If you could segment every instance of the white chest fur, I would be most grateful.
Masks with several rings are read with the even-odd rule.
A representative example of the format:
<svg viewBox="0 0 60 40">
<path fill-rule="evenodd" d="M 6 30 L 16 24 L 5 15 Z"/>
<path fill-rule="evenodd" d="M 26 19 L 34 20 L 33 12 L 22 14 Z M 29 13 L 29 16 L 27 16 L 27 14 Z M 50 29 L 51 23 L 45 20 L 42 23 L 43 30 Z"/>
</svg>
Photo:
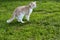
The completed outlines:
<svg viewBox="0 0 60 40">
<path fill-rule="evenodd" d="M 34 9 L 30 9 L 29 12 L 29 14 L 31 14 L 33 10 Z"/>
</svg>

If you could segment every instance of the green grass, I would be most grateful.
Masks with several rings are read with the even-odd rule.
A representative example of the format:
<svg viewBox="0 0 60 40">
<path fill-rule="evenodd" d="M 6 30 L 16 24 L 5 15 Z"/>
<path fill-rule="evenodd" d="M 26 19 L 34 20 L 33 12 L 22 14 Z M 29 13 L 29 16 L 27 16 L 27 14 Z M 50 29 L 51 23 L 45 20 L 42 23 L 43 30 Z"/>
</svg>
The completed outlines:
<svg viewBox="0 0 60 40">
<path fill-rule="evenodd" d="M 6 2 L 0 2 L 0 40 L 60 40 L 60 3 L 59 2 L 49 1 L 45 2 L 41 2 L 37 1 L 37 8 L 34 9 L 33 13 L 32 13 L 30 18 L 30 22 L 28 22 L 25 20 L 24 19 L 25 23 L 24 24 L 16 22 L 18 21 L 16 20 L 15 19 L 12 23 L 8 24 L 7 25 L 6 20 L 10 18 L 15 8 L 19 6 L 26 5 L 30 3 L 30 1 L 21 1 L 23 2 L 19 1 L 13 1 L 9 2 L 10 1 Z"/>
</svg>

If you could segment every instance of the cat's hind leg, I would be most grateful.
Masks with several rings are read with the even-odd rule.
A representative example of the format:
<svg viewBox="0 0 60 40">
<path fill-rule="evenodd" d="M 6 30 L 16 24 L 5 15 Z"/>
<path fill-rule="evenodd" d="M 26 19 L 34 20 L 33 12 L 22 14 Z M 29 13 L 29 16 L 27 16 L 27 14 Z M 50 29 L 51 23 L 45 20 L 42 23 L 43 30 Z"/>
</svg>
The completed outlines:
<svg viewBox="0 0 60 40">
<path fill-rule="evenodd" d="M 24 15 L 25 14 L 20 14 L 17 19 L 18 21 L 19 22 L 24 23 L 23 19 Z"/>
</svg>

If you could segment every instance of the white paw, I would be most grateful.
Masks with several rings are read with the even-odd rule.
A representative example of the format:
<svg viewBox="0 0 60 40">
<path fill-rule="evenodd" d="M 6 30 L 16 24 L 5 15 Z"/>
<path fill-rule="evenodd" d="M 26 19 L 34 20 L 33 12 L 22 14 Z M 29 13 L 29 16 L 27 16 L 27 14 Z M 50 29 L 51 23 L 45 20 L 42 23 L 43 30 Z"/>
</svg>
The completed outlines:
<svg viewBox="0 0 60 40">
<path fill-rule="evenodd" d="M 27 21 L 29 21 L 28 19 Z"/>
<path fill-rule="evenodd" d="M 29 21 L 29 19 L 26 20 Z"/>
<path fill-rule="evenodd" d="M 21 23 L 25 23 L 23 20 Z"/>
</svg>

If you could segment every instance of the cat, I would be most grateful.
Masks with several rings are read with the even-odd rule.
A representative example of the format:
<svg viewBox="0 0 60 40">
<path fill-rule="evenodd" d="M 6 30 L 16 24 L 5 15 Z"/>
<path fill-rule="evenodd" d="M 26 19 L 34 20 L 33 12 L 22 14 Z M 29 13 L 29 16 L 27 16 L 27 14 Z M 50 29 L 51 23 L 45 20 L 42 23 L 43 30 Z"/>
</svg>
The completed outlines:
<svg viewBox="0 0 60 40">
<path fill-rule="evenodd" d="M 11 17 L 8 21 L 7 19 L 7 23 L 10 23 L 16 18 L 18 22 L 25 23 L 23 20 L 24 15 L 25 16 L 27 21 L 29 21 L 30 16 L 34 8 L 36 8 L 36 1 L 32 2 L 28 5 L 26 6 L 21 6 L 16 8 L 13 13 L 12 18 Z"/>
</svg>

